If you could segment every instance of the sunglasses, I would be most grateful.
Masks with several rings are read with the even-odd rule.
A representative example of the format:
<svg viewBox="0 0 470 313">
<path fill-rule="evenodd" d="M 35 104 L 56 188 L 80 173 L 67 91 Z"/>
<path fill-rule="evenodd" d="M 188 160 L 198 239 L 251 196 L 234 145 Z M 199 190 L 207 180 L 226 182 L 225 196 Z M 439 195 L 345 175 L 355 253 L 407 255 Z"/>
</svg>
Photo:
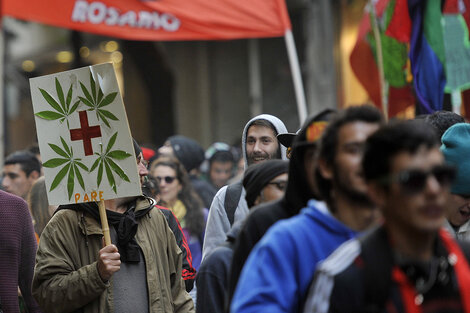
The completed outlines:
<svg viewBox="0 0 470 313">
<path fill-rule="evenodd" d="M 268 185 L 275 185 L 277 189 L 278 188 L 281 191 L 285 191 L 287 186 L 287 181 L 272 181 L 274 182 L 269 182 Z"/>
<path fill-rule="evenodd" d="M 451 185 L 456 176 L 456 171 L 455 167 L 448 165 L 438 165 L 427 171 L 415 169 L 403 171 L 395 175 L 387 176 L 382 178 L 377 181 L 383 185 L 389 185 L 392 183 L 398 183 L 406 194 L 411 195 L 421 192 L 425 187 L 428 179 L 431 174 L 442 187 L 447 187 Z"/>
<path fill-rule="evenodd" d="M 165 177 L 156 176 L 155 178 L 157 181 L 159 185 L 163 179 L 166 182 L 164 183 L 170 184 L 177 178 L 173 176 L 163 176 Z"/>
</svg>

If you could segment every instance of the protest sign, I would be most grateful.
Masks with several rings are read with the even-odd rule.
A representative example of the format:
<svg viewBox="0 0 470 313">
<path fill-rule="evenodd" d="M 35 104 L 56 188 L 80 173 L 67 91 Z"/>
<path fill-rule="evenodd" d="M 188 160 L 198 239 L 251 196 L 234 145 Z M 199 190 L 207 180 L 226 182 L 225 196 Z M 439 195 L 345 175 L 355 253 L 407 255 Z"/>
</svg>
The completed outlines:
<svg viewBox="0 0 470 313">
<path fill-rule="evenodd" d="M 30 79 L 32 99 L 40 151 L 43 164 L 49 204 L 57 205 L 105 200 L 140 195 L 141 191 L 140 183 L 134 150 L 124 106 L 112 63 L 107 63 L 39 77 Z"/>
</svg>

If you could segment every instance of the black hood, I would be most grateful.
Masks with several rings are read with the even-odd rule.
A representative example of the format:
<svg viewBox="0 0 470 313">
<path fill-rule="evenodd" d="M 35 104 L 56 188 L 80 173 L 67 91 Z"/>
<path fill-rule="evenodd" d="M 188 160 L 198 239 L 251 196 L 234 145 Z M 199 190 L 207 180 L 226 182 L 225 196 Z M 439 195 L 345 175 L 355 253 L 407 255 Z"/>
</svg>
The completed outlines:
<svg viewBox="0 0 470 313">
<path fill-rule="evenodd" d="M 291 158 L 289 164 L 289 168 L 288 183 L 285 195 L 283 199 L 284 205 L 291 215 L 297 214 L 302 208 L 306 207 L 308 200 L 312 199 L 318 199 L 318 196 L 311 190 L 305 175 L 313 175 L 313 173 L 306 173 L 304 165 L 304 154 L 307 148 L 317 145 L 318 140 L 327 124 L 333 117 L 337 111 L 327 109 L 307 119 L 294 140 L 292 148 Z"/>
</svg>

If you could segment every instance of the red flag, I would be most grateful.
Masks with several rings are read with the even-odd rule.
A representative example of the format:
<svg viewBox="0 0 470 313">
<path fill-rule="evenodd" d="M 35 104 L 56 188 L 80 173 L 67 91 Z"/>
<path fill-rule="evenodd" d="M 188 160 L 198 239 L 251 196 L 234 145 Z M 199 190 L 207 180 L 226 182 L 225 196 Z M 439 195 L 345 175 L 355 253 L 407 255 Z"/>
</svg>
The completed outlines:
<svg viewBox="0 0 470 313">
<path fill-rule="evenodd" d="M 383 53 L 385 77 L 389 83 L 388 96 L 388 116 L 393 117 L 415 103 L 412 87 L 405 79 L 407 54 L 393 54 L 397 51 L 397 46 L 402 46 L 403 42 L 409 41 L 411 30 L 411 21 L 407 12 L 407 0 L 396 0 L 394 8 L 388 7 L 394 3 L 388 0 L 379 0 L 376 5 L 375 12 L 379 19 L 384 19 L 387 12 L 394 10 L 390 20 L 387 26 L 381 33 L 381 41 Z M 351 68 L 363 87 L 364 87 L 374 105 L 383 110 L 381 94 L 381 88 L 379 72 L 375 54 L 375 39 L 372 30 L 370 12 L 366 11 L 361 21 L 357 40 L 354 48 L 350 56 L 350 60 Z M 401 47 L 401 51 L 406 49 Z M 390 47 L 390 51 L 386 50 Z"/>
<path fill-rule="evenodd" d="M 2 0 L 2 8 L 3 14 L 17 18 L 75 30 L 127 39 L 140 40 L 202 40 L 271 37 L 284 36 L 286 30 L 291 29 L 290 22 L 284 0 L 265 0 L 261 1 L 241 0 L 101 0 L 44 0 L 38 1 L 16 0 Z"/>
<path fill-rule="evenodd" d="M 385 34 L 396 39 L 401 42 L 407 43 L 410 41 L 411 33 L 411 19 L 409 15 L 408 5 L 407 0 L 396 0 L 396 4 L 394 10 L 392 18 L 388 26 Z"/>
</svg>

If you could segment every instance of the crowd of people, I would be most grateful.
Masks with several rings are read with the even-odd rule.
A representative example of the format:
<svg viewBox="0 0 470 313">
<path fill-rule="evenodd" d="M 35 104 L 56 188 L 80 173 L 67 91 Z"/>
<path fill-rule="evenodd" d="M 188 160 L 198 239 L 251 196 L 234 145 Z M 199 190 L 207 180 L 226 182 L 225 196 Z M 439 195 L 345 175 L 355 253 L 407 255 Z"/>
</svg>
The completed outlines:
<svg viewBox="0 0 470 313">
<path fill-rule="evenodd" d="M 310 116 L 296 132 L 289 133 L 281 119 L 269 114 L 258 115 L 240 127 L 241 148 L 217 141 L 205 150 L 193 139 L 179 135 L 169 137 L 158 149 L 142 146 L 134 140 L 134 149 L 143 195 L 104 200 L 112 244 L 104 243 L 97 202 L 49 206 L 39 151 L 35 148 L 14 152 L 6 158 L 2 170 L 0 201 L 0 312 L 332 312 L 402 312 L 445 313 L 470 312 L 470 168 L 470 125 L 458 114 L 442 111 L 408 120 L 385 121 L 382 113 L 373 106 L 364 105 L 338 110 L 325 110 Z"/>
</svg>

